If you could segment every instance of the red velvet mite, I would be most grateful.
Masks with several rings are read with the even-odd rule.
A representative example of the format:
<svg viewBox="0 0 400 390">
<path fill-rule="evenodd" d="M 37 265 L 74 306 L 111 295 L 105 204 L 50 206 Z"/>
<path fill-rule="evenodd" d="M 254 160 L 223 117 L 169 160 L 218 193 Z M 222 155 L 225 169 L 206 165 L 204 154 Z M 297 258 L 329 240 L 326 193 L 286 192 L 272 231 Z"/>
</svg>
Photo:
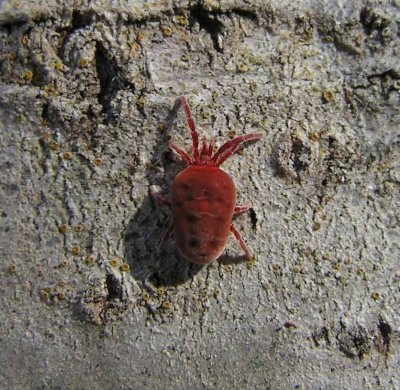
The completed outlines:
<svg viewBox="0 0 400 390">
<path fill-rule="evenodd" d="M 224 144 L 213 154 L 214 141 L 207 142 L 204 137 L 200 146 L 199 138 L 191 112 L 190 108 L 185 97 L 181 95 L 176 101 L 172 114 L 174 118 L 181 106 L 185 113 L 190 130 L 193 144 L 192 156 L 174 143 L 170 144 L 171 148 L 190 165 L 179 173 L 173 181 L 170 200 L 165 199 L 159 193 L 151 193 L 157 202 L 169 206 L 172 211 L 173 222 L 169 227 L 161 240 L 159 248 L 161 250 L 167 239 L 174 233 L 177 249 L 179 256 L 190 262 L 203 265 L 212 262 L 221 256 L 227 244 L 231 231 L 239 242 L 246 256 L 250 259 L 252 255 L 240 234 L 232 224 L 233 216 L 248 210 L 252 207 L 248 205 L 236 206 L 236 188 L 230 176 L 219 168 L 224 161 L 234 154 L 242 143 L 249 141 L 258 140 L 262 137 L 262 133 L 255 133 L 239 136 Z"/>
</svg>

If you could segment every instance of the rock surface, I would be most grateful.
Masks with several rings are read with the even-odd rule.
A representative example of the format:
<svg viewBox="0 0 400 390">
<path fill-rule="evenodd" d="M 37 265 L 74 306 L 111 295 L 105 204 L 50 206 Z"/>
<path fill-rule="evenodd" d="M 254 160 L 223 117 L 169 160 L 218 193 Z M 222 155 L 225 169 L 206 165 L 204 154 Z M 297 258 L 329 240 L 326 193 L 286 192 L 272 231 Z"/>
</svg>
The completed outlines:
<svg viewBox="0 0 400 390">
<path fill-rule="evenodd" d="M 398 2 L 325 1 L 215 1 L 66 1 L 3 1 L 0 17 L 0 119 L 1 167 L 0 382 L 6 389 L 211 389 L 400 389 L 399 359 L 400 157 L 400 6 Z M 223 166 L 236 182 L 240 204 L 251 203 L 254 210 L 236 218 L 235 224 L 256 256 L 254 261 L 244 260 L 238 243 L 232 238 L 222 259 L 202 268 L 178 260 L 172 242 L 160 256 L 156 248 L 171 215 L 149 197 L 149 186 L 158 186 L 167 194 L 172 178 L 184 165 L 167 149 L 170 138 L 189 149 L 190 134 L 182 113 L 170 130 L 165 125 L 177 95 L 186 94 L 201 134 L 222 142 L 230 137 L 255 131 L 266 133 L 262 141 L 247 145 Z"/>
</svg>

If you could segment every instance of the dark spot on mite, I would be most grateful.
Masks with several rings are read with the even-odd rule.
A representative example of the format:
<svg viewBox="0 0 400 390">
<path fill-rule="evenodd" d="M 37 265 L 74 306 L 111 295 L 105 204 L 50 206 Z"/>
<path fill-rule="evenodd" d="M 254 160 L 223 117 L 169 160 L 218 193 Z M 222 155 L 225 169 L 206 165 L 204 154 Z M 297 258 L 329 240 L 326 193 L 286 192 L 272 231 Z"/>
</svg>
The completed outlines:
<svg viewBox="0 0 400 390">
<path fill-rule="evenodd" d="M 215 229 L 214 232 L 214 236 L 219 236 L 221 233 L 222 232 L 218 229 Z"/>
<path fill-rule="evenodd" d="M 188 222 L 192 224 L 194 224 L 197 220 L 198 222 L 199 217 L 193 214 L 188 214 L 187 217 Z"/>
<path fill-rule="evenodd" d="M 218 224 L 222 224 L 225 220 L 225 218 L 220 215 L 214 217 L 216 223 L 217 222 Z"/>
<path fill-rule="evenodd" d="M 192 201 L 193 199 L 193 197 L 191 193 L 187 193 L 186 196 L 186 200 L 188 201 Z"/>
<path fill-rule="evenodd" d="M 180 201 L 175 201 L 174 203 L 175 207 L 179 207 L 178 208 L 182 207 L 183 203 Z"/>
<path fill-rule="evenodd" d="M 218 202 L 223 202 L 224 200 L 224 198 L 220 196 L 219 196 L 216 198 Z"/>
<path fill-rule="evenodd" d="M 197 229 L 196 229 L 192 226 L 190 226 L 189 229 L 189 234 L 194 235 L 197 233 Z"/>
<path fill-rule="evenodd" d="M 188 242 L 189 246 L 194 247 L 198 247 L 200 245 L 200 241 L 196 238 L 191 238 Z"/>
<path fill-rule="evenodd" d="M 181 185 L 182 189 L 186 190 L 185 191 L 189 190 L 189 185 L 186 183 L 182 183 Z"/>
<path fill-rule="evenodd" d="M 219 245 L 218 241 L 216 239 L 212 239 L 214 240 L 209 241 L 209 245 L 214 248 L 218 247 Z"/>
<path fill-rule="evenodd" d="M 211 195 L 210 191 L 209 191 L 206 189 L 203 190 L 203 195 L 209 199 L 211 199 Z"/>
</svg>

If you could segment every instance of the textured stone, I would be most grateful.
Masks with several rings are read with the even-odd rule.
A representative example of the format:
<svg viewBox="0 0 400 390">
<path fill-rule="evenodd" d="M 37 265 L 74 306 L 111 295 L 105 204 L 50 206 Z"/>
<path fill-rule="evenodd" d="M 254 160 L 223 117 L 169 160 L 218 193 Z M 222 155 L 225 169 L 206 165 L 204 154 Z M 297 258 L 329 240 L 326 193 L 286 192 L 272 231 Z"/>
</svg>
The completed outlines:
<svg viewBox="0 0 400 390">
<path fill-rule="evenodd" d="M 0 384 L 9 389 L 163 389 L 173 386 L 177 389 L 392 389 L 399 388 L 399 230 L 400 12 L 396 3 L 333 2 L 249 1 L 123 1 L 59 2 L 48 0 L 3 2 L 0 17 L 0 140 L 1 147 L 0 294 Z M 170 216 L 149 198 L 149 186 L 160 186 L 167 195 L 171 180 L 183 166 L 168 149 L 169 138 L 190 148 L 190 135 L 182 113 L 171 130 L 164 127 L 177 95 L 186 94 L 201 134 L 220 142 L 235 134 L 264 131 L 265 137 L 228 160 L 223 168 L 235 179 L 240 204 L 251 203 L 254 210 L 237 218 L 235 224 L 256 256 L 255 262 L 244 263 L 238 243 L 232 238 L 222 259 L 202 268 L 178 260 L 172 242 L 161 255 L 156 249 Z"/>
</svg>

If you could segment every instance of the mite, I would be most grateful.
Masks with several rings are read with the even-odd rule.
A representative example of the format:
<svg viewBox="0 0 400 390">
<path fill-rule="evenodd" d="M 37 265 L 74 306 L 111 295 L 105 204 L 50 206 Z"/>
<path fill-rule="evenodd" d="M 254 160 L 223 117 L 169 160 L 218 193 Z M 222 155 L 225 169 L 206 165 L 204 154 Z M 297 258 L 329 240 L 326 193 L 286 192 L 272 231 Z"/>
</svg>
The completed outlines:
<svg viewBox="0 0 400 390">
<path fill-rule="evenodd" d="M 214 141 L 207 142 L 205 138 L 202 139 L 201 145 L 199 145 L 199 137 L 190 108 L 185 97 L 181 95 L 176 101 L 172 113 L 171 125 L 181 106 L 185 112 L 193 144 L 193 150 L 191 155 L 174 143 L 170 143 L 170 147 L 189 165 L 177 175 L 173 181 L 170 199 L 166 199 L 158 193 L 150 193 L 158 203 L 168 206 L 172 212 L 173 221 L 162 238 L 159 247 L 160 252 L 169 237 L 174 233 L 177 251 L 180 257 L 190 262 L 203 265 L 212 262 L 220 257 L 226 246 L 231 232 L 238 241 L 247 258 L 252 258 L 252 254 L 239 233 L 232 224 L 233 217 L 250 209 L 250 205 L 236 205 L 236 189 L 233 181 L 229 175 L 220 168 L 221 164 L 236 152 L 241 144 L 248 141 L 259 140 L 262 136 L 261 132 L 238 136 L 224 144 L 213 154 Z"/>
</svg>

